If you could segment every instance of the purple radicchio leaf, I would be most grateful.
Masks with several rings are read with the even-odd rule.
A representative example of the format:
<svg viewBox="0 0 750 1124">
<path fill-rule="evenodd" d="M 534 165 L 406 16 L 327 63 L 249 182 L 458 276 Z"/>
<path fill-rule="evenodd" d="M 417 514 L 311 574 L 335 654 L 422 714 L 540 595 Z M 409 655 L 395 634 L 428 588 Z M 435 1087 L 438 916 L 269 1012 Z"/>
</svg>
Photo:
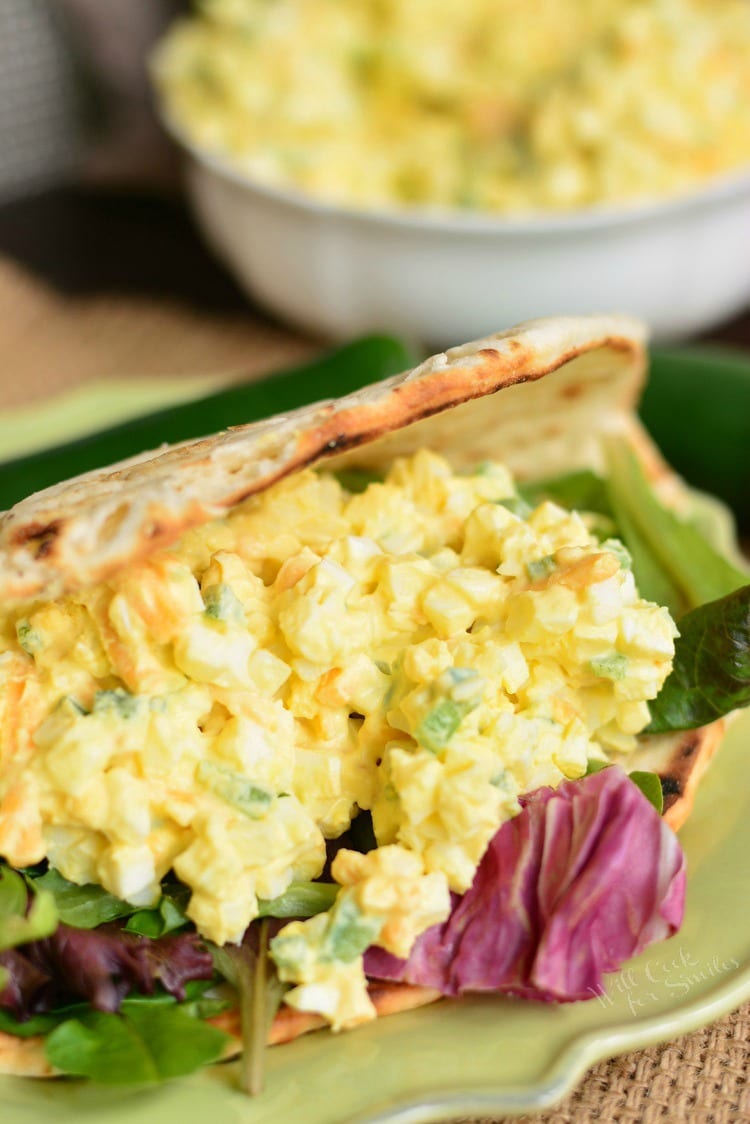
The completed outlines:
<svg viewBox="0 0 750 1124">
<path fill-rule="evenodd" d="M 0 992 L 0 1009 L 8 1010 L 17 1018 L 28 1018 L 32 1011 L 35 997 L 43 994 L 50 982 L 49 976 L 35 967 L 17 948 L 0 952 L 0 968 L 5 970 L 6 984 Z"/>
<path fill-rule="evenodd" d="M 185 998 L 185 984 L 192 979 L 210 979 L 213 974 L 213 959 L 195 934 L 185 933 L 154 939 L 128 933 L 116 926 L 103 926 L 95 930 L 83 930 L 60 924 L 53 935 L 0 955 L 9 978 L 0 996 L 0 1005 L 21 1019 L 79 1000 L 88 1001 L 97 1011 L 112 1012 L 118 1011 L 123 998 L 132 991 L 151 995 L 157 982 L 179 1001 Z"/>
<path fill-rule="evenodd" d="M 522 812 L 499 828 L 483 858 L 470 889 L 460 898 L 454 895 L 450 918 L 422 934 L 405 962 L 374 946 L 365 954 L 365 970 L 370 978 L 400 981 L 435 988 L 450 996 L 475 991 L 495 991 L 548 1001 L 572 1001 L 603 993 L 603 976 L 652 943 L 672 936 L 682 922 L 686 883 L 685 858 L 675 835 L 621 768 L 611 767 L 576 781 L 564 781 L 557 790 L 541 788 L 522 799 Z"/>
</svg>

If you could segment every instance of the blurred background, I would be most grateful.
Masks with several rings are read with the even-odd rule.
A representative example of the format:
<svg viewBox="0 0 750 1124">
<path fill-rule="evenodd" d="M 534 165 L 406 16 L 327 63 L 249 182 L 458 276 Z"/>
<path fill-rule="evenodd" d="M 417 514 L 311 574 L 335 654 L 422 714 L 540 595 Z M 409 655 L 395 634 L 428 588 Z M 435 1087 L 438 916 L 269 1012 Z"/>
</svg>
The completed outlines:
<svg viewBox="0 0 750 1124">
<path fill-rule="evenodd" d="M 179 157 L 157 122 L 147 68 L 147 54 L 170 20 L 187 6 L 177 0 L 1 0 L 0 17 L 0 351 L 7 358 L 0 375 L 0 460 L 57 435 L 74 435 L 118 415 L 199 393 L 210 383 L 250 378 L 320 350 L 321 343 L 283 329 L 253 308 L 227 272 L 215 261 L 195 228 L 180 194 Z M 108 388 L 112 403 L 73 401 L 69 409 L 62 395 L 80 387 Z M 49 403 L 49 412 L 40 418 L 37 407 Z"/>
<path fill-rule="evenodd" d="M 403 0 L 273 0 L 1 0 L 0 28 L 0 348 L 14 359 L 1 375 L 4 410 L 95 380 L 246 379 L 314 354 L 330 343 L 372 331 L 388 331 L 430 350 L 503 328 L 527 316 L 614 310 L 646 315 L 660 340 L 718 340 L 724 345 L 750 344 L 750 3 L 746 0 L 537 0 L 521 5 L 514 0 Z M 160 54 L 158 84 L 149 68 L 156 44 L 181 20 Z"/>
<path fill-rule="evenodd" d="M 175 164 L 156 119 L 146 68 L 147 52 L 183 6 L 176 0 L 3 0 L 0 14 L 0 202 L 60 184 L 81 181 L 105 184 L 149 186 L 166 182 L 175 174 Z"/>
<path fill-rule="evenodd" d="M 66 284 L 171 290 L 209 307 L 261 308 L 300 335 L 339 340 L 369 330 L 392 330 L 431 347 L 458 343 L 534 315 L 619 310 L 646 317 L 659 340 L 720 333 L 746 340 L 745 313 L 750 299 L 750 62 L 749 0 L 531 0 L 445 0 L 357 0 L 274 0 L 2 0 L 0 19 L 0 250 Z"/>
</svg>

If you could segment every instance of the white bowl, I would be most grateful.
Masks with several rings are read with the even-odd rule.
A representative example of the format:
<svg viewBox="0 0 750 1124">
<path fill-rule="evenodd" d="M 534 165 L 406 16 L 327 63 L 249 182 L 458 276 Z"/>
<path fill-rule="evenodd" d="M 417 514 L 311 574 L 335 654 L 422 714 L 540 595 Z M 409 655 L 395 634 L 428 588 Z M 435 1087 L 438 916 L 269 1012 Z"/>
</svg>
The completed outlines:
<svg viewBox="0 0 750 1124">
<path fill-rule="evenodd" d="M 499 325 L 516 323 L 532 317 L 617 310 L 646 319 L 657 339 L 675 339 L 699 333 L 750 303 L 750 172 L 725 178 L 691 194 L 653 204 L 514 218 L 497 217 L 486 213 L 366 211 L 323 203 L 292 189 L 269 187 L 248 177 L 223 160 L 196 149 L 172 128 L 187 155 L 187 186 L 198 220 L 215 251 L 255 300 L 294 325 L 337 339 L 382 329 L 440 348 L 496 331 Z"/>
</svg>

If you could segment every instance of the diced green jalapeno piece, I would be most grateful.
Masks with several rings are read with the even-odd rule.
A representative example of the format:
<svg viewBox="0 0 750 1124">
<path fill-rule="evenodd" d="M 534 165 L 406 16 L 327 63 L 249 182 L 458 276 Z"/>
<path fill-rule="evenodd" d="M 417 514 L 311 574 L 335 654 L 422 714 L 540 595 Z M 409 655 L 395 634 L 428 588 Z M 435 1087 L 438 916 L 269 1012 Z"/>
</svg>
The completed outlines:
<svg viewBox="0 0 750 1124">
<path fill-rule="evenodd" d="M 231 805 L 251 819 L 260 819 L 266 814 L 275 796 L 271 791 L 255 784 L 247 778 L 225 767 L 209 761 L 201 761 L 197 768 L 196 775 L 198 782 L 214 794 Z"/>
<path fill-rule="evenodd" d="M 16 634 L 19 645 L 27 655 L 32 656 L 43 648 L 42 636 L 31 626 L 28 620 L 23 619 L 16 622 Z"/>
<path fill-rule="evenodd" d="M 309 945 L 303 934 L 299 933 L 286 935 L 284 931 L 271 940 L 270 945 L 271 956 L 279 971 L 294 975 L 298 974 L 309 957 Z"/>
<path fill-rule="evenodd" d="M 628 660 L 625 654 L 615 651 L 602 656 L 595 657 L 590 660 L 590 666 L 592 670 L 597 676 L 615 681 L 622 680 L 626 674 Z"/>
<path fill-rule="evenodd" d="M 202 592 L 206 616 L 212 619 L 236 623 L 242 623 L 244 619 L 244 610 L 241 602 L 228 584 L 221 583 L 210 587 Z"/>
<path fill-rule="evenodd" d="M 626 570 L 632 570 L 632 558 L 629 552 L 621 540 L 616 538 L 609 538 L 601 543 L 602 549 L 605 549 L 614 554 L 618 559 L 621 569 Z"/>
<path fill-rule="evenodd" d="M 62 697 L 57 705 L 57 709 L 68 713 L 72 712 L 75 716 L 82 715 L 86 715 L 90 713 L 85 706 L 72 696 L 66 695 Z"/>
<path fill-rule="evenodd" d="M 364 915 L 350 895 L 342 894 L 331 911 L 321 954 L 323 960 L 348 963 L 354 960 L 370 946 L 383 928 L 384 918 Z"/>
<path fill-rule="evenodd" d="M 556 563 L 553 555 L 548 555 L 541 558 L 532 560 L 526 563 L 526 569 L 530 580 L 534 582 L 548 577 L 556 568 Z"/>
<path fill-rule="evenodd" d="M 93 714 L 99 714 L 114 712 L 121 718 L 128 719 L 132 717 L 139 711 L 142 701 L 139 697 L 122 688 L 117 688 L 109 690 L 100 690 L 95 693 L 93 705 Z"/>
<path fill-rule="evenodd" d="M 439 701 L 436 705 L 425 717 L 419 725 L 416 732 L 416 737 L 420 744 L 432 752 L 436 752 L 444 748 L 449 742 L 455 733 L 464 717 L 472 708 L 471 704 L 457 702 L 446 698 Z"/>
</svg>

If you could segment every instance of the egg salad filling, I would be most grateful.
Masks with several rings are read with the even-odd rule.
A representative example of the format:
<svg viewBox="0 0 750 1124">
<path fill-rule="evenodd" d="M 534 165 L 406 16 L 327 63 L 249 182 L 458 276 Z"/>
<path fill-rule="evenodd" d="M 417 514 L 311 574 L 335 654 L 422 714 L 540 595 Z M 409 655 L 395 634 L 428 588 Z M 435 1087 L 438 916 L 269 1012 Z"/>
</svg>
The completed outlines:
<svg viewBox="0 0 750 1124">
<path fill-rule="evenodd" d="M 418 934 L 449 915 L 450 891 L 465 892 L 497 827 L 518 812 L 521 793 L 584 775 L 590 760 L 628 752 L 650 717 L 648 707 L 671 669 L 676 629 L 667 610 L 640 598 L 621 542 L 597 539 L 591 519 L 547 501 L 527 507 L 506 468 L 494 462 L 458 475 L 442 457 L 425 450 L 395 461 L 383 480 L 355 481 L 352 473 L 302 470 L 249 499 L 225 517 L 188 533 L 175 545 L 98 585 L 53 602 L 34 602 L 5 615 L 0 626 L 0 855 L 21 869 L 45 859 L 71 882 L 100 884 L 117 897 L 144 908 L 159 900 L 161 879 L 171 870 L 192 892 L 187 912 L 200 934 L 218 944 L 239 941 L 264 900 L 278 897 L 295 881 L 319 878 L 326 863 L 326 841 L 342 836 L 359 812 L 370 812 L 377 847 L 364 854 L 342 846 L 329 868 L 340 890 L 330 910 L 285 926 L 271 945 L 290 1005 L 323 1013 L 335 1028 L 372 1018 L 361 955 L 373 943 L 405 958 Z"/>
<path fill-rule="evenodd" d="M 506 213 L 577 208 L 676 195 L 720 174 L 746 168 L 750 160 L 750 4 L 742 0 L 444 0 L 202 0 L 193 15 L 177 21 L 155 53 L 153 72 L 166 114 L 187 140 L 263 184 L 294 188 L 329 202 L 359 207 L 439 207 Z"/>
</svg>

